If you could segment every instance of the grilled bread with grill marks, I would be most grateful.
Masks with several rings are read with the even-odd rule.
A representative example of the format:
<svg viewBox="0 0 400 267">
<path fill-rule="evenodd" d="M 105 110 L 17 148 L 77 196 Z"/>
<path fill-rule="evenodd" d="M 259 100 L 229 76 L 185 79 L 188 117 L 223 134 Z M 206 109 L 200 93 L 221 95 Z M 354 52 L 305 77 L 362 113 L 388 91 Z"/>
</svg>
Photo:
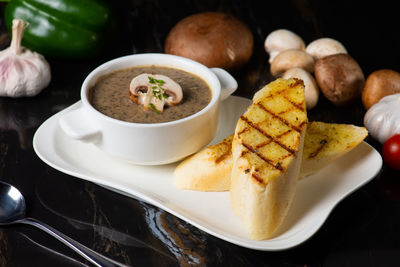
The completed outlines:
<svg viewBox="0 0 400 267">
<path fill-rule="evenodd" d="M 230 187 L 230 176 L 232 169 L 233 162 L 232 159 L 232 151 L 231 151 L 233 135 L 231 135 L 216 145 L 208 147 L 186 159 L 175 168 L 174 177 L 175 186 L 180 189 L 187 190 L 210 191 L 227 191 Z"/>
<path fill-rule="evenodd" d="M 175 184 L 177 188 L 185 190 L 212 191 L 228 191 L 230 188 L 231 172 L 233 163 L 232 158 L 232 142 L 233 134 L 217 144 L 206 148 L 186 159 L 177 166 L 174 173 Z M 309 122 L 307 126 L 299 178 L 309 175 L 323 168 L 340 157 L 347 153 L 363 141 L 367 137 L 368 133 L 365 127 L 358 127 L 353 125 L 316 122 Z"/>
<path fill-rule="evenodd" d="M 297 179 L 299 175 L 304 139 L 307 123 L 304 93 L 304 85 L 302 81 L 297 79 L 291 79 L 287 80 L 277 79 L 256 93 L 253 99 L 253 103 L 239 119 L 236 127 L 232 145 L 233 164 L 231 178 L 230 198 L 233 211 L 241 220 L 251 239 L 258 240 L 271 238 L 276 230 L 281 224 L 287 213 L 295 193 Z"/>
<path fill-rule="evenodd" d="M 364 127 L 359 127 L 352 125 L 318 122 L 308 123 L 305 139 L 303 155 L 303 161 L 300 175 L 303 177 L 313 173 L 326 166 L 340 157 L 347 153 L 363 141 L 367 137 L 368 133 L 367 129 Z"/>
</svg>

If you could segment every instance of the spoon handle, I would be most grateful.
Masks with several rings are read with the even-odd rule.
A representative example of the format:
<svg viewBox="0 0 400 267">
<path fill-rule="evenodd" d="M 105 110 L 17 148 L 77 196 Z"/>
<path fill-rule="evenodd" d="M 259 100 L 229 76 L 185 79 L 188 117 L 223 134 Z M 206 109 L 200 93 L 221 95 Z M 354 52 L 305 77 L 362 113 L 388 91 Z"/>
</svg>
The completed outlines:
<svg viewBox="0 0 400 267">
<path fill-rule="evenodd" d="M 126 266 L 106 257 L 88 248 L 76 241 L 68 237 L 54 228 L 32 218 L 26 218 L 18 221 L 18 222 L 34 226 L 46 232 L 54 237 L 72 249 L 94 265 L 99 267 Z"/>
</svg>

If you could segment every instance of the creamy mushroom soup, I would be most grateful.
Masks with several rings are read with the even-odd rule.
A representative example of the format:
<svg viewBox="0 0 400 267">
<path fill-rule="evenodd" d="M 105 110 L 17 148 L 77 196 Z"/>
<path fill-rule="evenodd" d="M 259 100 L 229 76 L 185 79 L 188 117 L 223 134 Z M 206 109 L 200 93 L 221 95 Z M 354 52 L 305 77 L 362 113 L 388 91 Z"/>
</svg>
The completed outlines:
<svg viewBox="0 0 400 267">
<path fill-rule="evenodd" d="M 172 121 L 184 118 L 200 111 L 211 101 L 211 90 L 205 81 L 194 75 L 181 70 L 171 68 L 156 66 L 142 66 L 140 67 L 134 67 L 120 70 L 101 76 L 96 83 L 91 89 L 89 98 L 93 107 L 102 113 L 110 117 L 123 121 L 139 123 L 156 123 Z M 129 87 L 132 79 L 143 73 L 167 75 L 181 86 L 183 93 L 183 99 L 179 104 L 170 106 L 165 106 L 162 112 L 152 109 L 144 110 L 142 105 L 134 103 L 130 100 L 130 94 Z"/>
</svg>

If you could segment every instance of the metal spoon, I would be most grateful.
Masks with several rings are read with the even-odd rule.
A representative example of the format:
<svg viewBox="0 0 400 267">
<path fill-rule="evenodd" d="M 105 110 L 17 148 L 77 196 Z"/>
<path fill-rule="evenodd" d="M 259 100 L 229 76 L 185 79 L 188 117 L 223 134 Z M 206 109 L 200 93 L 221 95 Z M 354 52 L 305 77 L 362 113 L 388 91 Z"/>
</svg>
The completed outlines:
<svg viewBox="0 0 400 267">
<path fill-rule="evenodd" d="M 53 228 L 32 218 L 28 218 L 25 214 L 26 210 L 26 206 L 24 198 L 18 189 L 11 185 L 4 182 L 0 181 L 0 225 L 7 225 L 17 223 L 32 225 L 44 231 L 53 236 L 79 254 L 84 258 L 96 266 L 123 266 L 123 265 L 97 253 L 65 235 Z"/>
</svg>

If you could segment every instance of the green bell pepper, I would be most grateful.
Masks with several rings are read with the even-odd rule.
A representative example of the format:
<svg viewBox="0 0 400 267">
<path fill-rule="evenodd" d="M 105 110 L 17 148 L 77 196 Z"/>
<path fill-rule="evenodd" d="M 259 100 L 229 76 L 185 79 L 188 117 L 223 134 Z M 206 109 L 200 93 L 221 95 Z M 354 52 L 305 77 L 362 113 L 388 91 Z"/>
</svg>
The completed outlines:
<svg viewBox="0 0 400 267">
<path fill-rule="evenodd" d="M 111 14 L 111 10 L 103 1 L 97 0 L 11 0 L 7 5 L 5 9 L 5 21 L 7 27 L 11 33 L 12 21 L 16 17 L 29 23 L 22 40 L 22 45 L 45 56 L 57 58 L 75 58 L 73 59 L 86 58 L 98 54 L 104 46 L 106 40 L 112 33 L 112 29 L 115 25 Z"/>
</svg>

